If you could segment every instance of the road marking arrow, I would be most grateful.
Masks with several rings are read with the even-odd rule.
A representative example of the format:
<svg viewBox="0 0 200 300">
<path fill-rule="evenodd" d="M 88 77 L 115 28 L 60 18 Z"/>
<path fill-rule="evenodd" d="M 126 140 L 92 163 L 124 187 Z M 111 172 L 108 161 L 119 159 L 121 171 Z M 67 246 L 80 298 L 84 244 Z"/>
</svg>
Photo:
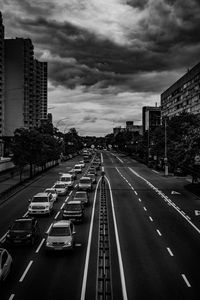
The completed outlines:
<svg viewBox="0 0 200 300">
<path fill-rule="evenodd" d="M 172 191 L 171 194 L 182 194 L 176 191 Z"/>
<path fill-rule="evenodd" d="M 200 211 L 199 210 L 195 210 L 195 216 L 199 216 L 200 215 Z"/>
</svg>

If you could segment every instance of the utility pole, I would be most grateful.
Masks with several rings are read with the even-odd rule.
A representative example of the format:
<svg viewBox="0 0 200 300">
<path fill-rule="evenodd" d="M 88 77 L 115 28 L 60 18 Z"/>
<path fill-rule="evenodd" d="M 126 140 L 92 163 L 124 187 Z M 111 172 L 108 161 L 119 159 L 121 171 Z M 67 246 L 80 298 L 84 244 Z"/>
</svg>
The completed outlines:
<svg viewBox="0 0 200 300">
<path fill-rule="evenodd" d="M 164 120 L 165 123 L 164 124 L 165 140 L 165 147 L 164 160 L 165 172 L 165 176 L 168 176 L 168 165 L 167 150 L 167 130 L 166 117 Z"/>
</svg>

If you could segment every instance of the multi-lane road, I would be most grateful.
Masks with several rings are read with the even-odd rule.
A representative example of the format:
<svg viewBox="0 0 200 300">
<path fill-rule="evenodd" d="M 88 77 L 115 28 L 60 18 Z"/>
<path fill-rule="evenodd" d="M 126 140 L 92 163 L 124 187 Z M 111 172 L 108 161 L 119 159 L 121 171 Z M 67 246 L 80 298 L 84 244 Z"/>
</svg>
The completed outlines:
<svg viewBox="0 0 200 300">
<path fill-rule="evenodd" d="M 1 246 L 7 248 L 13 258 L 13 266 L 10 274 L 0 286 L 0 300 L 17 299 L 21 300 L 28 299 L 82 299 L 111 299 L 115 300 L 126 299 L 160 299 L 200 299 L 200 261 L 199 257 L 200 249 L 200 218 L 193 213 L 200 208 L 200 200 L 184 189 L 185 178 L 165 177 L 129 158 L 109 151 L 103 151 L 101 156 L 104 174 L 103 184 L 100 170 L 95 188 L 90 194 L 90 206 L 86 208 L 85 220 L 80 224 L 75 224 L 76 230 L 76 241 L 74 251 L 61 253 L 57 251 L 51 253 L 47 253 L 44 246 L 45 232 L 47 232 L 53 221 L 61 219 L 61 209 L 64 202 L 72 198 L 76 189 L 59 199 L 55 204 L 53 214 L 48 217 L 38 217 L 40 228 L 40 235 L 34 246 L 8 246 L 3 243 L 5 234 L 11 222 L 27 213 L 28 201 L 34 194 L 52 186 L 62 172 L 68 167 L 73 167 L 80 157 L 75 158 L 52 169 L 30 185 L 12 197 L 0 206 L 0 237 L 2 242 Z M 84 173 L 88 168 L 89 162 L 84 170 Z"/>
</svg>

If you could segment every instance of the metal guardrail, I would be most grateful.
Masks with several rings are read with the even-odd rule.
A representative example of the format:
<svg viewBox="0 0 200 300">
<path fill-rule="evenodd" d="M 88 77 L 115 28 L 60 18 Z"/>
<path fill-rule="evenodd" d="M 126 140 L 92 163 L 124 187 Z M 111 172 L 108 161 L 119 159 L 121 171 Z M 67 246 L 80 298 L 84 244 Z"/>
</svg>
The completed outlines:
<svg viewBox="0 0 200 300">
<path fill-rule="evenodd" d="M 111 258 L 110 247 L 109 228 L 108 209 L 107 205 L 106 184 L 103 176 L 102 178 L 100 187 L 99 212 L 99 231 L 98 250 L 97 271 L 97 275 L 96 300 L 112 300 L 112 291 L 111 270 Z"/>
</svg>

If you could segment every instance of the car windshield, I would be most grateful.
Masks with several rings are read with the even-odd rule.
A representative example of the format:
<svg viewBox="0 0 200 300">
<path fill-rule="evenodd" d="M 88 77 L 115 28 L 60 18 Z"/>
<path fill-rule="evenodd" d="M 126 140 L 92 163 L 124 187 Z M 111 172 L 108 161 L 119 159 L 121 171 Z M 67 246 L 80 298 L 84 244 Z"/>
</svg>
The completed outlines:
<svg viewBox="0 0 200 300">
<path fill-rule="evenodd" d="M 33 197 L 32 203 L 33 202 L 48 202 L 48 198 L 46 197 Z"/>
<path fill-rule="evenodd" d="M 71 177 L 62 177 L 61 176 L 60 181 L 66 182 L 70 182 L 71 181 Z"/>
<path fill-rule="evenodd" d="M 80 204 L 68 204 L 65 206 L 65 210 L 76 211 L 81 210 L 81 208 L 82 208 Z"/>
<path fill-rule="evenodd" d="M 65 185 L 63 184 L 57 184 L 53 187 L 58 188 L 65 188 Z"/>
<path fill-rule="evenodd" d="M 56 192 L 56 191 L 51 189 L 46 189 L 45 192 L 53 194 L 57 193 Z"/>
<path fill-rule="evenodd" d="M 49 236 L 68 236 L 70 235 L 70 231 L 69 227 L 52 227 L 50 231 Z"/>
<path fill-rule="evenodd" d="M 80 193 L 76 193 L 74 198 L 85 198 L 86 196 L 86 194 L 81 192 Z"/>
<path fill-rule="evenodd" d="M 80 183 L 87 184 L 91 183 L 90 179 L 88 178 L 89 179 L 84 178 L 86 179 L 80 179 Z"/>
<path fill-rule="evenodd" d="M 13 230 L 30 230 L 31 228 L 31 222 L 29 221 L 15 221 L 11 228 Z"/>
</svg>

